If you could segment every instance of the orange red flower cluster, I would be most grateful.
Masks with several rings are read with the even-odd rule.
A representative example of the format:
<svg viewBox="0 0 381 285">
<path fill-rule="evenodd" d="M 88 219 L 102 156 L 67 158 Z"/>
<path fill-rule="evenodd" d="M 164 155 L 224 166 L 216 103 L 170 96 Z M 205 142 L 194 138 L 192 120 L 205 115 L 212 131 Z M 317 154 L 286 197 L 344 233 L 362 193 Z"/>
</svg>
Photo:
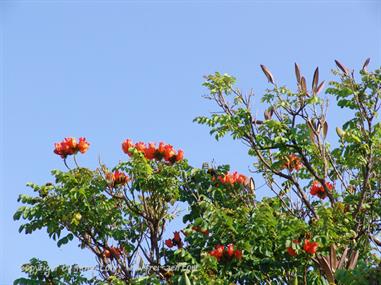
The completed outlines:
<svg viewBox="0 0 381 285">
<path fill-rule="evenodd" d="M 130 150 L 131 148 L 135 148 L 138 151 L 143 153 L 146 158 L 150 160 L 155 159 L 159 161 L 163 159 L 166 161 L 173 163 L 183 160 L 184 154 L 182 150 L 175 151 L 172 145 L 166 144 L 162 142 L 159 143 L 158 147 L 156 147 L 155 143 L 151 143 L 147 144 L 140 142 L 133 144 L 132 139 L 126 139 L 122 144 L 122 148 L 124 152 L 130 156 L 132 154 Z"/>
<path fill-rule="evenodd" d="M 290 256 L 297 256 L 297 252 L 291 247 L 289 247 L 288 246 L 287 251 Z M 296 244 L 300 244 L 301 243 L 297 240 L 293 240 L 292 242 Z"/>
<path fill-rule="evenodd" d="M 176 231 L 174 233 L 174 237 L 171 239 L 164 240 L 167 247 L 172 248 L 174 246 L 178 246 L 176 247 L 181 248 L 183 247 L 183 243 L 181 238 L 180 236 L 180 232 Z"/>
<path fill-rule="evenodd" d="M 310 191 L 310 194 L 314 196 L 318 196 L 321 200 L 322 199 L 326 198 L 327 194 L 324 189 L 320 182 L 316 181 L 315 180 L 312 184 Z M 328 182 L 326 182 L 326 186 L 328 189 L 328 190 L 332 191 L 333 187 L 332 183 Z"/>
<path fill-rule="evenodd" d="M 87 142 L 85 138 L 81 137 L 78 142 L 75 138 L 71 137 L 70 138 L 66 138 L 62 141 L 58 143 L 55 143 L 54 153 L 61 156 L 61 158 L 65 159 L 68 155 L 72 155 L 77 153 L 78 151 L 82 153 L 85 153 L 88 149 L 90 145 L 89 142 Z"/>
<path fill-rule="evenodd" d="M 118 247 L 111 246 L 111 247 L 103 249 L 102 255 L 104 258 L 113 259 L 119 259 L 119 258 L 124 251 L 124 248 L 122 246 Z"/>
<path fill-rule="evenodd" d="M 307 238 L 304 242 L 304 244 L 303 248 L 305 252 L 311 254 L 315 254 L 317 250 L 318 246 L 318 243 L 316 242 L 310 242 Z"/>
<path fill-rule="evenodd" d="M 309 238 L 304 241 L 303 249 L 306 253 L 311 254 L 315 254 L 319 245 L 317 242 L 310 242 Z M 288 254 L 291 256 L 297 256 L 297 252 L 292 247 L 288 247 L 287 250 Z M 296 244 L 300 244 L 299 240 L 293 240 L 292 242 Z"/>
<path fill-rule="evenodd" d="M 285 162 L 283 165 L 283 167 L 289 169 L 289 171 L 293 171 L 294 170 L 299 171 L 303 166 L 303 165 L 299 157 L 294 154 L 290 154 L 285 160 Z"/>
<path fill-rule="evenodd" d="M 107 173 L 106 175 L 106 179 L 109 183 L 111 187 L 116 187 L 125 185 L 130 179 L 126 174 L 117 170 L 112 173 Z"/>
<path fill-rule="evenodd" d="M 234 173 L 228 173 L 222 176 L 218 176 L 217 178 L 220 183 L 224 185 L 229 185 L 233 186 L 236 184 L 246 185 L 245 184 L 247 179 L 246 176 L 242 175 L 235 171 Z M 215 180 L 214 176 L 211 180 Z"/>
<path fill-rule="evenodd" d="M 237 250 L 234 249 L 234 245 L 232 244 L 228 244 L 227 246 L 221 245 L 216 245 L 214 250 L 210 251 L 209 254 L 214 257 L 219 261 L 223 260 L 230 261 L 234 258 L 239 260 L 242 259 L 242 251 L 237 249 Z"/>
</svg>

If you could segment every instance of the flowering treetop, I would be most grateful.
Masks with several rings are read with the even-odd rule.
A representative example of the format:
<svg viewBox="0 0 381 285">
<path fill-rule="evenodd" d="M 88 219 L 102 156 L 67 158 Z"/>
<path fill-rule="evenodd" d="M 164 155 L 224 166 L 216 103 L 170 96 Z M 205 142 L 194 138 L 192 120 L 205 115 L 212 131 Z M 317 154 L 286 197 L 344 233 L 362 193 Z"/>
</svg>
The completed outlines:
<svg viewBox="0 0 381 285">
<path fill-rule="evenodd" d="M 82 273 L 63 266 L 51 270 L 45 261 L 34 259 L 22 269 L 29 277 L 16 280 L 16 284 L 147 284 L 303 284 L 371 284 L 372 280 L 380 280 L 378 266 L 380 262 L 381 197 L 381 124 L 377 118 L 381 103 L 381 70 L 367 71 L 369 60 L 364 63 L 357 80 L 353 71 L 336 60 L 338 80 L 330 83 L 323 96 L 324 81 L 320 81 L 318 68 L 316 68 L 309 88 L 299 66 L 295 65 L 296 87 L 291 89 L 280 85 L 267 67 L 260 66 L 271 86 L 260 99 L 266 106 L 262 116 L 253 109 L 253 92 L 245 93 L 235 86 L 235 77 L 218 73 L 207 76 L 204 83 L 219 112 L 196 118 L 196 122 L 207 125 L 217 140 L 228 134 L 246 145 L 254 167 L 249 170 L 262 174 L 265 184 L 256 188 L 253 178 L 231 170 L 228 165 L 217 166 L 206 163 L 200 168 L 189 165 L 183 151 L 163 142 L 155 143 L 134 142 L 127 138 L 122 144 L 122 160 L 116 165 L 108 167 L 102 163 L 95 169 L 80 166 L 76 160 L 76 155 L 87 151 L 90 145 L 85 138 L 66 138 L 54 146 L 54 153 L 66 160 L 73 157 L 76 168 L 52 171 L 53 181 L 42 185 L 28 184 L 34 191 L 33 195 L 20 194 L 19 201 L 23 204 L 14 215 L 14 220 L 23 220 L 19 230 L 29 234 L 40 229 L 46 229 L 48 234 L 59 246 L 73 242 L 92 253 L 97 264 L 95 278 L 87 278 Z M 333 123 L 327 120 L 328 96 L 333 96 L 340 108 L 347 109 L 350 116 L 343 126 L 332 127 Z M 174 232 L 168 232 L 168 224 L 181 214 L 183 222 Z M 266 189 L 271 195 L 258 200 L 255 194 Z M 330 144 L 327 137 L 337 138 L 337 142 Z M 179 205 L 186 206 L 186 210 L 178 211 Z"/>
</svg>

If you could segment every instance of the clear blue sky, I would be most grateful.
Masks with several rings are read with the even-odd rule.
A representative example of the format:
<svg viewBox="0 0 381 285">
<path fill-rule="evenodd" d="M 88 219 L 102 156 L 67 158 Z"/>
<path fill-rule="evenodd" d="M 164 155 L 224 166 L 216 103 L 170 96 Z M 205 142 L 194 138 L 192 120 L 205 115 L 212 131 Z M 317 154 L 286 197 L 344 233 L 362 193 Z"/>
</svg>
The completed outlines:
<svg viewBox="0 0 381 285">
<path fill-rule="evenodd" d="M 18 194 L 31 192 L 25 187 L 26 182 L 44 183 L 50 180 L 49 170 L 56 168 L 64 169 L 61 160 L 52 153 L 52 144 L 67 136 L 85 136 L 92 144 L 88 154 L 79 158 L 80 164 L 95 167 L 98 155 L 110 166 L 124 157 L 120 149 L 120 142 L 129 136 L 135 140 L 152 141 L 162 140 L 184 149 L 186 156 L 194 166 L 200 166 L 202 162 L 214 159 L 218 163 L 230 163 L 233 168 L 247 174 L 250 163 L 244 147 L 227 139 L 217 144 L 209 135 L 207 128 L 191 123 L 194 117 L 214 110 L 213 106 L 200 97 L 207 91 L 201 86 L 203 75 L 216 71 L 226 72 L 235 75 L 243 89 L 253 88 L 259 96 L 266 87 L 266 80 L 259 67 L 263 63 L 269 67 L 278 81 L 294 87 L 293 63 L 297 61 L 301 65 L 303 73 L 310 79 L 317 64 L 320 68 L 322 79 L 332 79 L 330 69 L 334 67 L 333 60 L 337 58 L 349 67 L 359 68 L 367 56 L 372 58 L 370 68 L 379 67 L 381 62 L 381 1 L 85 1 L 4 1 L 0 2 L 1 36 L 1 185 L 0 210 L 1 216 L 0 285 L 10 284 L 20 273 L 20 265 L 35 256 L 50 261 L 52 265 L 65 263 L 94 264 L 93 257 L 85 251 L 78 249 L 75 243 L 59 249 L 47 236 L 44 230 L 27 236 L 17 231 L 19 225 L 11 217 L 19 205 L 16 201 Z M 331 111 L 328 116 L 337 123 L 345 119 L 338 111 Z"/>
</svg>

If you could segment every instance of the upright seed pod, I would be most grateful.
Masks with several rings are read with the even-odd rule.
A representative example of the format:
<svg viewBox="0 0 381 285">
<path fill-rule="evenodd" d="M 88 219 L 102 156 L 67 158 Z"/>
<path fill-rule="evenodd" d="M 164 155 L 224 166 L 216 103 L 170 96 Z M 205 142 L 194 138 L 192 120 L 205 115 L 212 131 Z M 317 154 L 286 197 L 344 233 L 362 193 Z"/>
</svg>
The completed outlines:
<svg viewBox="0 0 381 285">
<path fill-rule="evenodd" d="M 297 81 L 297 82 L 300 86 L 301 78 L 300 68 L 299 66 L 296 62 L 294 65 L 295 65 L 295 73 Z"/>
<path fill-rule="evenodd" d="M 251 177 L 248 182 L 246 186 L 247 189 L 249 193 L 255 196 L 255 183 L 253 178 Z"/>
<path fill-rule="evenodd" d="M 337 66 L 345 75 L 349 76 L 350 74 L 350 72 L 348 68 L 346 67 L 341 63 L 337 60 L 335 60 L 335 62 Z"/>
<path fill-rule="evenodd" d="M 268 108 L 270 109 L 265 110 L 264 115 L 265 120 L 269 120 L 271 119 L 274 112 L 274 111 L 273 107 Z"/>
<path fill-rule="evenodd" d="M 300 81 L 301 88 L 304 93 L 307 93 L 306 81 L 305 77 L 302 76 L 301 79 L 301 83 Z"/>
<path fill-rule="evenodd" d="M 328 130 L 328 124 L 326 120 L 323 125 L 323 134 L 324 140 L 327 136 Z"/>
<path fill-rule="evenodd" d="M 363 65 L 362 69 L 363 71 L 367 71 L 367 67 L 370 62 L 370 58 L 367 58 Z"/>
<path fill-rule="evenodd" d="M 317 88 L 319 79 L 319 68 L 317 67 L 314 72 L 312 84 L 312 90 L 314 90 L 314 92 Z"/>
<path fill-rule="evenodd" d="M 342 137 L 346 134 L 345 133 L 341 128 L 337 127 L 336 126 L 336 131 L 337 135 L 341 138 L 344 138 Z"/>
<path fill-rule="evenodd" d="M 267 67 L 261 64 L 260 66 L 262 70 L 266 76 L 269 82 L 273 84 L 275 84 L 273 76 Z"/>
<path fill-rule="evenodd" d="M 326 81 L 322 81 L 318 86 L 316 89 L 315 93 L 316 95 L 320 92 L 324 85 L 324 82 Z"/>
</svg>

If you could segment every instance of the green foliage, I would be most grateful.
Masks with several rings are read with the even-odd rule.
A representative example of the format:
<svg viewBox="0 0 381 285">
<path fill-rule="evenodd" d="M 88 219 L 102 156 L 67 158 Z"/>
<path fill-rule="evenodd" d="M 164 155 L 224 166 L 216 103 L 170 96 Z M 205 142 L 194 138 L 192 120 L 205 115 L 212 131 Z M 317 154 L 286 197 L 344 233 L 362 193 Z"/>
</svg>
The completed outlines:
<svg viewBox="0 0 381 285">
<path fill-rule="evenodd" d="M 77 265 L 73 265 L 69 266 L 65 265 L 60 265 L 53 269 L 48 266 L 48 262 L 39 260 L 34 258 L 28 263 L 21 266 L 22 271 L 29 276 L 26 278 L 20 278 L 14 281 L 13 285 L 64 285 L 69 284 L 74 285 L 91 284 L 98 285 L 102 284 L 100 281 L 93 278 L 88 279 L 82 274 L 87 270 Z"/>
<path fill-rule="evenodd" d="M 338 284 L 343 285 L 379 285 L 381 282 L 381 267 L 370 267 L 365 263 L 360 263 L 356 269 L 352 270 L 340 270 L 336 273 L 337 281 L 338 279 Z"/>
</svg>

